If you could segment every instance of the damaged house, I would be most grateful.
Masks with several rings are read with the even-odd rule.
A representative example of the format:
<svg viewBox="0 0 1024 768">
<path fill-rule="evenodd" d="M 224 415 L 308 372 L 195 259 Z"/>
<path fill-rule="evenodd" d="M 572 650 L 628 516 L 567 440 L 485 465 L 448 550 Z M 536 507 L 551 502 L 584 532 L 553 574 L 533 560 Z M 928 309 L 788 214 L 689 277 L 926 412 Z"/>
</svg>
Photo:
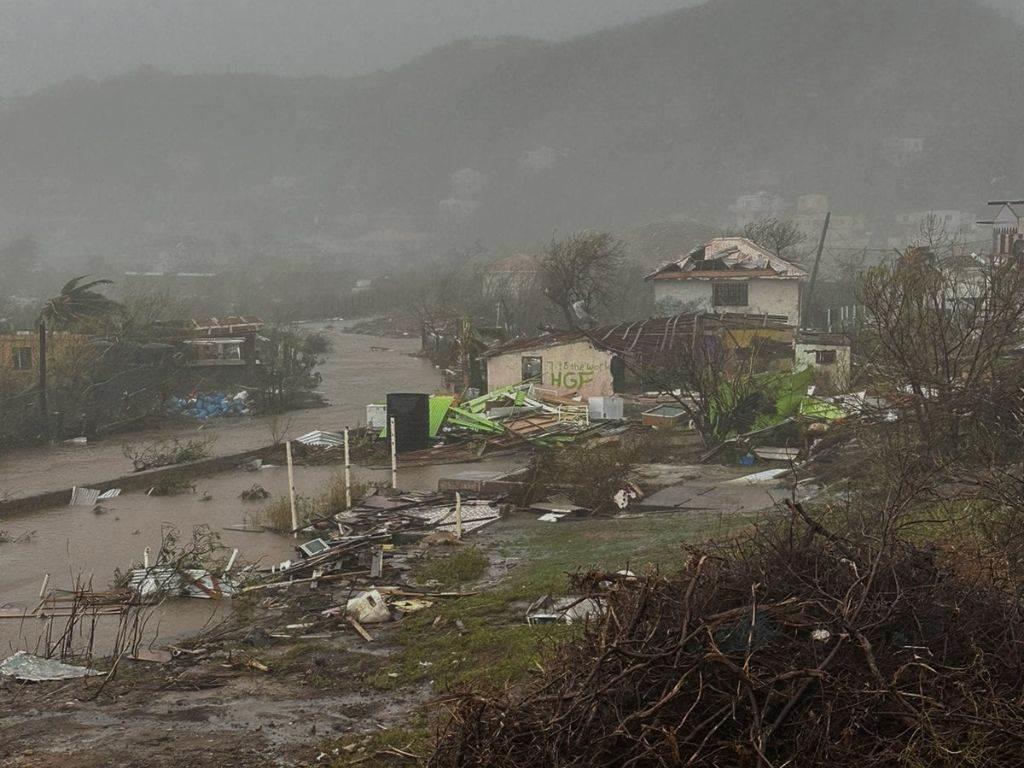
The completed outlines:
<svg viewBox="0 0 1024 768">
<path fill-rule="evenodd" d="M 654 284 L 656 306 L 668 313 L 685 311 L 724 314 L 762 315 L 768 320 L 796 326 L 799 321 L 801 285 L 808 275 L 803 269 L 745 238 L 737 237 L 715 238 L 679 259 L 663 266 L 645 278 Z"/>
<path fill-rule="evenodd" d="M 250 369 L 257 365 L 259 361 L 258 341 L 259 333 L 263 326 L 262 320 L 252 317 L 229 316 L 222 318 L 193 319 L 191 323 L 190 336 L 183 342 L 190 351 L 189 362 L 190 367 L 244 367 Z"/>
<path fill-rule="evenodd" d="M 643 380 L 644 362 L 662 359 L 674 350 L 693 343 L 695 338 L 713 338 L 723 345 L 742 351 L 754 346 L 774 345 L 780 358 L 791 359 L 795 328 L 761 316 L 718 316 L 698 312 L 622 323 L 586 331 L 557 332 L 537 337 L 518 339 L 485 352 L 488 392 L 526 381 L 534 382 L 540 390 L 555 395 L 575 394 L 585 398 L 610 396 L 619 393 L 644 391 L 650 383 Z"/>
</svg>

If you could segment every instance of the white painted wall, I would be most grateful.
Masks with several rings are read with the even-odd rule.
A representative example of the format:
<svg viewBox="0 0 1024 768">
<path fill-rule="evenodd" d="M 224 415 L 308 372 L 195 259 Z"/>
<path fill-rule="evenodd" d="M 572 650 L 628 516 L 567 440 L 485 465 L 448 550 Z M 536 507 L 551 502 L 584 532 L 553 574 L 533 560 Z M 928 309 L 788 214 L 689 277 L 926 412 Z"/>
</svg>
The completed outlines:
<svg viewBox="0 0 1024 768">
<path fill-rule="evenodd" d="M 837 345 L 802 343 L 796 343 L 795 348 L 794 370 L 801 370 L 811 367 L 828 377 L 831 387 L 838 391 L 842 391 L 848 388 L 850 379 L 851 365 L 851 348 L 847 345 Z M 816 352 L 820 350 L 834 350 L 836 354 L 836 363 L 829 365 L 820 365 L 816 363 Z"/>
<path fill-rule="evenodd" d="M 675 303 L 687 310 L 714 312 L 730 312 L 756 314 L 786 315 L 789 324 L 797 325 L 799 320 L 799 310 L 800 284 L 798 280 L 758 279 L 748 280 L 748 307 L 716 307 L 712 305 L 713 292 L 712 281 L 696 279 L 682 280 L 654 280 L 655 301 L 660 310 L 663 304 Z"/>
<path fill-rule="evenodd" d="M 538 386 L 543 389 L 562 394 L 576 392 L 585 397 L 609 396 L 613 394 L 613 382 L 611 372 L 611 354 L 596 349 L 588 342 L 582 341 L 557 346 L 541 347 L 535 350 L 522 350 L 489 358 L 487 362 L 488 390 L 492 391 L 518 383 L 522 380 L 522 357 L 542 357 L 542 381 Z"/>
</svg>

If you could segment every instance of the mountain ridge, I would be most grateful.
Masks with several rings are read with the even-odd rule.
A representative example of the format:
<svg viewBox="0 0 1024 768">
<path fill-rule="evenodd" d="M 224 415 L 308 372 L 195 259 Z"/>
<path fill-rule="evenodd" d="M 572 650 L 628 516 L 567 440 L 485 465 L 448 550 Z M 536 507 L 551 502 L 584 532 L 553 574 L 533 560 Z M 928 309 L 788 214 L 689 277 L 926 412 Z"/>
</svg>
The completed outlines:
<svg viewBox="0 0 1024 768">
<path fill-rule="evenodd" d="M 100 82 L 66 84 L 10 102 L 0 121 L 0 228 L 73 231 L 89 249 L 128 248 L 134 240 L 115 231 L 188 230 L 212 236 L 261 230 L 297 238 L 326 229 L 336 239 L 393 218 L 398 228 L 442 231 L 449 240 L 525 241 L 570 228 L 627 226 L 640 220 L 681 215 L 717 220 L 737 196 L 767 187 L 790 200 L 803 193 L 827 192 L 839 210 L 881 219 L 896 209 L 980 206 L 985 198 L 1024 189 L 1024 154 L 1016 138 L 1024 127 L 1022 28 L 976 2 L 945 0 L 835 0 L 826 5 L 814 0 L 714 0 L 707 4 L 561 42 L 513 38 L 453 42 L 389 72 L 346 78 L 251 75 L 173 75 L 147 70 Z M 885 142 L 905 136 L 923 139 L 923 157 L 907 167 L 893 167 L 884 157 Z"/>
</svg>

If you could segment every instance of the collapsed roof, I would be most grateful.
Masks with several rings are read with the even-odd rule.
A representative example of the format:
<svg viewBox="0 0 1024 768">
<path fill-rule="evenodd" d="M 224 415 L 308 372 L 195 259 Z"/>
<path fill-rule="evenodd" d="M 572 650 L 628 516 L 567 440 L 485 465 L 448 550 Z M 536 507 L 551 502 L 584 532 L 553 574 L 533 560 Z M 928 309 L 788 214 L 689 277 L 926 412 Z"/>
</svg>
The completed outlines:
<svg viewBox="0 0 1024 768">
<path fill-rule="evenodd" d="M 194 335 L 201 335 L 214 337 L 219 336 L 254 333 L 259 331 L 263 326 L 262 321 L 257 317 L 227 316 L 222 318 L 215 317 L 191 320 L 191 329 Z"/>
<path fill-rule="evenodd" d="M 717 314 L 697 312 L 620 323 L 587 331 L 561 331 L 538 337 L 516 339 L 484 352 L 485 358 L 587 341 L 597 349 L 625 356 L 645 355 L 649 357 L 669 353 L 679 346 L 691 343 L 695 335 L 707 333 L 753 335 L 792 342 L 794 327 L 763 315 L 748 315 L 731 313 Z"/>
<path fill-rule="evenodd" d="M 801 280 L 808 275 L 803 269 L 763 248 L 747 238 L 735 237 L 714 238 L 678 260 L 668 263 L 649 275 L 645 279 L 666 280 L 752 278 Z"/>
</svg>

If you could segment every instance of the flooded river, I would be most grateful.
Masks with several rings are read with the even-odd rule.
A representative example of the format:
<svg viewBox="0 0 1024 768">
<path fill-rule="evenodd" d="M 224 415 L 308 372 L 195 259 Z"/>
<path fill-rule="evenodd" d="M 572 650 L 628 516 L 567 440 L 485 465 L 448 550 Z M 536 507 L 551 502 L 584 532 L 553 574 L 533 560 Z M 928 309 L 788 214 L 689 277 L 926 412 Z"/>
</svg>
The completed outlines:
<svg viewBox="0 0 1024 768">
<path fill-rule="evenodd" d="M 194 525 L 209 525 L 227 547 L 240 549 L 239 561 L 267 565 L 295 557 L 295 538 L 271 533 L 241 532 L 223 529 L 257 517 L 265 502 L 242 502 L 240 492 L 258 482 L 276 498 L 287 495 L 287 473 L 283 467 L 269 467 L 253 473 L 239 469 L 196 480 L 196 492 L 172 497 L 151 497 L 142 492 L 125 493 L 102 504 L 105 513 L 97 514 L 89 507 L 60 507 L 0 519 L 0 527 L 12 538 L 27 537 L 27 541 L 0 543 L 0 607 L 35 608 L 44 574 L 50 573 L 49 587 L 68 589 L 80 578 L 100 591 L 109 587 L 115 568 L 123 570 L 142 559 L 144 549 L 159 550 L 163 526 L 174 526 L 188 539 Z M 315 428 L 334 430 L 364 422 L 366 402 L 380 401 L 388 391 L 437 391 L 441 381 L 429 363 L 408 355 L 419 346 L 416 342 L 329 332 L 334 346 L 321 369 L 324 381 L 322 389 L 331 406 L 282 416 L 290 438 Z M 0 465 L 0 489 L 17 488 L 23 494 L 115 477 L 131 470 L 118 442 L 109 441 L 82 448 L 31 452 L 31 456 L 9 456 Z M 192 633 L 230 607 L 230 601 L 179 599 L 166 602 L 151 620 L 148 633 L 166 643 Z M 268 444 L 274 421 L 267 417 L 217 421 L 201 431 L 215 436 L 214 454 L 229 454 Z M 34 649 L 46 627 L 41 619 L 0 619 L 0 658 L 12 649 Z M 434 489 L 439 478 L 461 471 L 458 465 L 409 468 L 400 472 L 400 486 L 406 489 Z M 295 467 L 297 493 L 311 496 L 321 493 L 340 467 Z M 353 479 L 386 483 L 391 473 L 357 468 Z M 103 653 L 117 617 L 103 619 L 96 651 Z M 195 428 L 130 437 L 133 441 L 196 434 Z M 471 465 L 473 469 L 505 469 L 511 466 L 507 459 Z"/>
</svg>

